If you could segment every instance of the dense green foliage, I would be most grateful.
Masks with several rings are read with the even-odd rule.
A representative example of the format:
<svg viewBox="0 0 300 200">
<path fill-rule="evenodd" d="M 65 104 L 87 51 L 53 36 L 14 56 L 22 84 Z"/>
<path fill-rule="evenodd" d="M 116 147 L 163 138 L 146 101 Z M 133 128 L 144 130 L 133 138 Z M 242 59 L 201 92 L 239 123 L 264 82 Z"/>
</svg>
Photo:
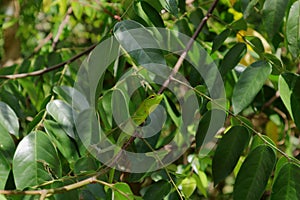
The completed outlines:
<svg viewBox="0 0 300 200">
<path fill-rule="evenodd" d="M 79 0 L 37 0 L 33 1 L 19 0 L 17 3 L 20 9 L 17 17 L 7 16 L 7 7 L 1 7 L 0 20 L 2 27 L 0 58 L 4 59 L 7 53 L 5 46 L 6 38 L 5 31 L 16 25 L 16 38 L 20 43 L 20 59 L 9 60 L 0 70 L 0 199 L 185 199 L 242 199 L 253 200 L 266 199 L 295 200 L 300 199 L 300 23 L 300 0 L 162 0 Z M 178 136 L 185 121 L 180 120 L 181 115 L 194 117 L 194 109 L 183 113 L 179 101 L 169 89 L 163 90 L 160 84 L 149 82 L 142 66 L 149 61 L 174 68 L 187 44 L 180 44 L 174 35 L 164 42 L 168 45 L 178 44 L 178 54 L 150 49 L 129 52 L 133 40 L 122 40 L 122 32 L 133 28 L 158 27 L 176 31 L 192 37 L 202 21 L 201 32 L 194 40 L 204 48 L 218 68 L 224 84 L 226 99 L 212 99 L 208 84 L 188 61 L 183 61 L 178 72 L 187 79 L 197 97 L 199 105 L 199 120 L 190 146 L 180 157 L 162 168 L 152 172 L 138 173 L 123 172 L 107 167 L 92 155 L 81 140 L 77 123 L 92 123 L 83 130 L 91 133 L 95 124 L 99 124 L 114 144 L 120 143 L 121 134 L 114 117 L 114 109 L 120 110 L 124 109 L 123 99 L 129 98 L 121 93 L 113 94 L 113 91 L 122 91 L 118 87 L 123 75 L 131 69 L 141 73 L 139 81 L 144 84 L 132 92 L 127 113 L 145 112 L 138 124 L 139 126 L 150 112 L 151 106 L 157 102 L 165 108 L 165 120 L 154 114 L 158 121 L 164 121 L 163 128 L 154 136 L 143 140 L 138 138 L 120 147 L 133 152 L 148 152 L 167 147 L 169 142 Z M 88 110 L 78 117 L 73 110 L 84 108 L 85 103 L 74 86 L 82 62 L 97 44 L 114 36 L 121 44 L 123 54 L 106 68 L 96 87 L 95 107 L 98 118 L 96 122 Z M 205 137 L 209 129 L 216 134 L 208 141 L 218 138 L 217 145 L 207 149 Z M 200 63 L 202 51 L 193 47 L 188 54 L 189 59 Z M 153 95 L 162 90 L 159 101 L 149 101 Z M 148 42 L 154 32 L 137 37 Z M 114 53 L 112 48 L 98 50 L 106 56 L 107 52 Z M 112 104 L 114 95 L 119 95 L 118 101 Z M 203 61 L 203 66 L 211 66 Z M 158 155 L 163 161 L 164 155 Z M 211 7 L 212 14 L 207 14 Z M 210 6 L 217 3 L 215 8 Z"/>
</svg>

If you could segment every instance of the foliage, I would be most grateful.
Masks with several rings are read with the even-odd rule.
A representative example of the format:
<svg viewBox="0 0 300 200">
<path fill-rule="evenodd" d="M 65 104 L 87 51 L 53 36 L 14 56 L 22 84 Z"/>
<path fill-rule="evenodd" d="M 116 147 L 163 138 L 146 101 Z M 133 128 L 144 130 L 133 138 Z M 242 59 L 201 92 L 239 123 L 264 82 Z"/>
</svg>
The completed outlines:
<svg viewBox="0 0 300 200">
<path fill-rule="evenodd" d="M 0 69 L 0 199 L 215 199 L 300 199 L 300 76 L 300 23 L 299 0 L 222 0 L 213 2 L 208 0 L 133 0 L 91 1 L 87 0 L 29 1 L 19 0 L 20 12 L 18 18 L 10 18 L 2 11 L 0 19 L 3 31 L 18 22 L 17 38 L 21 43 L 22 61 Z M 225 101 L 211 98 L 207 84 L 188 61 L 181 63 L 179 73 L 188 80 L 199 101 L 199 123 L 191 145 L 182 156 L 161 169 L 152 172 L 130 173 L 109 168 L 95 158 L 82 141 L 75 123 L 91 122 L 92 126 L 87 129 L 91 133 L 99 123 L 114 145 L 118 143 L 122 134 L 114 117 L 114 109 L 125 109 L 132 115 L 143 111 L 139 126 L 148 115 L 165 123 L 157 135 L 144 140 L 138 139 L 121 147 L 131 151 L 150 152 L 165 147 L 181 131 L 181 116 L 194 117 L 194 109 L 183 113 L 179 101 L 170 90 L 162 88 L 161 84 L 148 82 L 142 66 L 149 61 L 173 68 L 180 59 L 178 54 L 150 49 L 129 52 L 133 40 L 122 40 L 122 31 L 137 27 L 160 27 L 178 31 L 194 39 L 205 49 L 219 69 L 224 85 L 226 96 L 225 107 L 213 107 Z M 73 112 L 88 107 L 79 90 L 74 88 L 79 69 L 85 57 L 97 44 L 112 36 L 119 40 L 123 54 L 106 68 L 96 88 L 95 108 L 98 118 L 96 122 L 88 109 L 80 117 Z M 133 91 L 131 97 L 124 95 L 118 85 L 124 74 L 130 70 L 141 71 L 144 85 Z M 217 145 L 209 149 L 204 138 L 209 130 L 216 134 L 211 139 L 218 138 Z M 202 51 L 191 47 L 188 54 L 189 59 L 197 62 Z M 178 43 L 180 53 L 189 45 L 179 43 L 173 35 L 165 42 L 169 45 Z M 165 108 L 165 115 L 151 111 L 151 107 L 159 104 Z M 163 92 L 158 101 L 149 101 L 151 95 Z M 120 92 L 117 103 L 111 104 L 115 90 Z M 142 36 L 143 40 L 157 34 L 153 31 Z M 3 36 L 0 40 L 1 47 L 6 40 Z M 194 35 L 199 27 L 201 31 L 199 35 Z M 101 52 L 108 52 L 112 49 L 102 49 Z M 1 49 L 0 58 L 6 53 Z M 127 99 L 130 105 L 122 104 Z M 213 118 L 215 112 L 219 118 Z"/>
</svg>

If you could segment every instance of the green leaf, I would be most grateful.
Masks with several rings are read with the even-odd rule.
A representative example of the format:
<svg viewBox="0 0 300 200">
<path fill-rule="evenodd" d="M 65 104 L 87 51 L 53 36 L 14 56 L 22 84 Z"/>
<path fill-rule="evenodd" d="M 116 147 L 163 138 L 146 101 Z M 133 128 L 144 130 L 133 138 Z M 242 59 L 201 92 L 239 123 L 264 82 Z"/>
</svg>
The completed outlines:
<svg viewBox="0 0 300 200">
<path fill-rule="evenodd" d="M 99 99 L 98 104 L 99 117 L 103 125 L 101 124 L 102 129 L 105 131 L 106 131 L 112 128 L 112 108 L 111 102 L 112 98 L 112 92 L 108 92 L 104 94 L 103 95 L 101 99 Z"/>
<path fill-rule="evenodd" d="M 158 41 L 151 34 L 151 33 L 140 24 L 136 22 L 130 20 L 126 20 L 116 24 L 114 28 L 114 35 L 118 41 L 122 46 L 130 55 L 135 61 L 138 65 L 142 65 L 144 67 L 155 74 L 159 74 L 162 76 L 167 76 L 170 71 L 166 68 L 162 68 L 167 65 L 162 51 L 160 50 Z M 161 64 L 161 67 L 154 66 L 153 63 Z M 162 70 L 165 69 L 166 71 Z"/>
<path fill-rule="evenodd" d="M 159 182 L 151 184 L 147 189 L 144 195 L 143 196 L 144 200 L 162 199 L 168 194 L 171 192 L 171 186 L 169 182 L 165 181 L 159 181 Z"/>
<path fill-rule="evenodd" d="M 265 50 L 262 42 L 261 39 L 257 38 L 259 37 L 252 36 L 248 36 L 248 38 L 246 35 L 246 39 L 249 40 L 250 43 L 253 48 L 253 49 L 256 53 L 260 55 L 260 54 L 264 53 Z"/>
<path fill-rule="evenodd" d="M 169 12 L 176 17 L 178 17 L 178 5 L 176 0 L 160 0 L 161 3 L 164 8 Z"/>
<path fill-rule="evenodd" d="M 189 26 L 188 22 L 186 18 L 182 18 L 182 19 L 177 20 L 174 25 L 174 30 L 189 36 L 191 37 L 192 36 L 192 32 Z"/>
<path fill-rule="evenodd" d="M 64 102 L 60 100 L 55 100 L 53 101 L 48 103 L 46 107 L 47 111 L 62 127 L 69 136 L 75 139 L 74 126 L 73 114 L 72 109 L 69 105 Z"/>
<path fill-rule="evenodd" d="M 250 151 L 254 150 L 256 148 L 261 145 L 265 145 L 264 139 L 263 141 L 259 136 L 255 135 L 253 138 L 250 149 Z M 265 135 L 262 135 L 263 138 L 267 141 L 274 146 L 276 146 L 276 145 L 272 139 Z"/>
<path fill-rule="evenodd" d="M 279 76 L 278 88 L 280 93 L 280 95 L 281 99 L 283 102 L 286 108 L 289 112 L 292 118 L 293 118 L 292 111 L 291 103 L 291 99 L 292 91 L 299 76 L 295 74 L 291 73 L 285 73 Z M 294 107 L 293 109 L 295 109 Z"/>
<path fill-rule="evenodd" d="M 269 199 L 274 200 L 296 200 L 300 199 L 300 192 L 299 194 L 300 188 L 300 181 L 299 183 L 300 177 L 300 167 L 292 163 L 288 163 L 283 166 L 279 172 L 279 173 L 274 182 L 272 189 L 271 198 Z"/>
<path fill-rule="evenodd" d="M 239 171 L 235 182 L 233 196 L 233 200 L 241 200 L 239 199 L 248 200 L 259 200 L 262 196 L 271 174 L 275 164 L 276 160 L 276 156 L 272 148 L 268 146 L 264 145 L 260 145 L 252 151 L 250 153 L 246 158 Z"/>
<path fill-rule="evenodd" d="M 244 70 L 240 76 L 238 81 L 235 86 L 233 92 L 232 101 L 234 113 L 237 114 L 239 113 L 249 105 L 261 89 L 270 74 L 272 69 L 271 68 L 270 64 L 264 61 L 257 61 L 249 66 Z"/>
<path fill-rule="evenodd" d="M 197 188 L 207 199 L 207 189 L 208 185 L 207 176 L 203 171 L 198 171 L 198 175 L 194 174 L 193 173 L 193 178 L 196 180 L 197 184 Z"/>
<path fill-rule="evenodd" d="M 299 57 L 300 53 L 300 22 L 299 24 L 300 18 L 300 14 L 299 1 L 295 1 L 297 2 L 294 2 L 289 12 L 288 18 L 286 24 L 286 36 L 289 50 L 294 57 Z"/>
<path fill-rule="evenodd" d="M 300 92 L 299 87 L 295 87 L 293 90 L 291 97 L 292 114 L 294 118 L 294 121 L 297 127 L 300 129 L 300 113 L 298 112 L 300 109 Z M 300 79 L 297 79 L 296 84 L 296 86 L 300 86 Z"/>
<path fill-rule="evenodd" d="M 244 56 L 247 51 L 247 48 L 245 44 L 243 43 L 238 43 L 232 47 L 225 55 L 220 67 L 220 73 L 223 77 L 224 76 L 231 70 L 235 68 L 240 61 L 243 56 Z"/>
<path fill-rule="evenodd" d="M 225 178 L 232 172 L 236 165 L 244 149 L 248 144 L 250 139 L 250 135 L 246 127 L 240 126 L 232 126 L 226 133 L 222 138 L 219 143 L 215 152 L 215 154 L 212 161 L 212 169 L 214 184 L 216 185 Z"/>
<path fill-rule="evenodd" d="M 85 156 L 87 157 L 83 157 L 76 161 L 74 168 L 74 172 L 76 175 L 79 174 L 87 172 L 92 172 L 97 170 L 99 166 L 98 165 L 95 160 L 91 157 Z"/>
<path fill-rule="evenodd" d="M 267 53 L 263 53 L 263 57 L 265 57 L 270 63 L 273 67 L 272 67 L 273 69 L 272 74 L 278 75 L 284 72 L 285 68 L 284 65 L 283 65 L 281 60 L 275 55 Z"/>
<path fill-rule="evenodd" d="M 156 10 L 155 8 L 154 8 L 148 3 L 144 1 L 141 1 L 141 6 L 143 10 L 147 16 L 156 28 L 157 27 L 164 27 L 164 23 L 160 15 Z"/>
<path fill-rule="evenodd" d="M 242 18 L 236 21 L 231 24 L 230 23 L 230 28 L 235 31 L 246 30 L 247 30 L 247 25 L 246 21 Z"/>
<path fill-rule="evenodd" d="M 210 110 L 205 113 L 201 119 L 199 123 L 198 128 L 196 135 L 196 148 L 200 148 L 203 144 L 205 144 L 213 139 L 218 130 L 223 127 L 224 118 L 226 117 L 226 113 L 222 110 L 213 109 L 215 110 Z"/>
<path fill-rule="evenodd" d="M 30 133 L 41 121 L 42 120 L 45 113 L 45 110 L 41 110 L 34 118 L 27 126 L 26 133 Z"/>
<path fill-rule="evenodd" d="M 128 184 L 126 183 L 119 182 L 113 185 L 115 186 L 112 187 L 118 189 L 113 191 L 113 199 L 118 200 L 130 199 L 134 200 L 134 197 L 132 192 Z M 121 191 L 122 193 L 118 192 Z"/>
<path fill-rule="evenodd" d="M 58 123 L 51 120 L 45 120 L 44 122 L 44 126 L 47 133 L 48 133 L 52 140 L 55 145 L 62 154 L 68 161 L 70 164 L 73 163 L 79 158 L 75 144 L 71 140 L 66 133 L 61 127 Z"/>
<path fill-rule="evenodd" d="M 299 91 L 300 83 L 300 76 L 297 75 L 293 73 L 285 73 L 280 75 L 279 79 L 279 83 L 278 89 L 279 87 L 280 96 L 285 106 L 289 112 L 290 115 L 299 129 L 300 125 L 300 89 Z"/>
<path fill-rule="evenodd" d="M 13 140 L 10 134 L 0 125 L 0 139 L 1 137 L 0 144 L 0 189 L 4 189 L 10 172 L 11 170 L 11 166 L 14 153 L 15 149 L 15 145 Z"/>
<path fill-rule="evenodd" d="M 186 177 L 186 178 L 182 180 L 181 184 L 179 185 L 179 189 L 180 187 L 182 191 L 186 198 L 188 198 L 192 195 L 196 188 L 197 184 L 197 182 L 195 178 L 193 177 Z"/>
<path fill-rule="evenodd" d="M 283 20 L 287 6 L 289 1 L 285 0 L 273 0 L 271 1 L 265 1 L 262 11 L 263 13 L 263 18 L 262 18 L 264 26 L 269 37 L 272 39 L 273 37 L 278 31 Z"/>
<path fill-rule="evenodd" d="M 169 102 L 171 100 L 167 98 L 168 97 L 164 95 L 164 101 L 166 110 L 173 122 L 175 123 L 176 127 L 180 127 L 180 117 L 176 115 L 176 113 L 174 112 L 172 107 Z M 176 109 L 175 107 L 174 109 Z"/>
<path fill-rule="evenodd" d="M 251 23 L 257 23 L 257 21 L 259 21 L 261 17 L 259 14 L 258 10 L 256 6 L 259 2 L 259 0 L 241 0 L 241 7 L 243 11 L 243 15 L 246 20 Z"/>
<path fill-rule="evenodd" d="M 2 102 L 0 102 L 0 124 L 5 130 L 11 134 L 16 135 L 14 136 L 19 137 L 19 123 L 18 118 L 15 113 L 6 103 Z"/>
<path fill-rule="evenodd" d="M 283 156 L 279 159 L 277 160 L 279 161 L 277 161 L 275 170 L 274 175 L 274 180 L 276 179 L 282 167 L 290 161 L 285 157 Z"/>
<path fill-rule="evenodd" d="M 78 20 L 80 20 L 83 13 L 84 6 L 83 6 L 78 2 L 73 2 L 75 1 L 71 2 L 71 4 L 72 10 L 75 16 Z"/>
<path fill-rule="evenodd" d="M 74 88 L 67 86 L 55 86 L 53 89 L 53 91 L 61 97 L 70 105 L 72 105 L 72 109 L 73 108 L 77 111 L 81 111 L 86 109 L 90 107 L 89 106 L 88 102 L 84 96 L 79 91 Z"/>
<path fill-rule="evenodd" d="M 201 8 L 197 8 L 191 12 L 188 18 L 191 23 L 193 24 L 194 28 L 195 31 L 196 29 L 199 25 L 204 17 L 203 10 Z M 208 32 L 208 28 L 207 24 L 205 24 L 202 31 L 204 33 Z"/>
<path fill-rule="evenodd" d="M 31 132 L 31 133 L 22 139 L 17 148 L 13 160 L 13 171 L 15 184 L 17 189 L 23 190 L 24 188 L 41 184 L 45 182 L 61 176 L 62 171 L 60 161 L 58 157 L 57 152 L 53 145 L 52 145 L 51 141 L 45 133 L 40 131 Z"/>
<path fill-rule="evenodd" d="M 212 53 L 219 49 L 227 38 L 228 38 L 231 33 L 231 30 L 230 29 L 226 29 L 222 32 L 217 36 L 216 36 L 214 40 L 213 39 Z"/>
</svg>

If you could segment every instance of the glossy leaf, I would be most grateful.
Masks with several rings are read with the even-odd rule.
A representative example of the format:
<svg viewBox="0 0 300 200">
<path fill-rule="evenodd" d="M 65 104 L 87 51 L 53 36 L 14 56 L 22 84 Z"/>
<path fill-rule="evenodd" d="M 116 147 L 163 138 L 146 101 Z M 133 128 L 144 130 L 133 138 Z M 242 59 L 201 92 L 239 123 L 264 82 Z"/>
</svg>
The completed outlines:
<svg viewBox="0 0 300 200">
<path fill-rule="evenodd" d="M 298 128 L 299 126 L 300 128 L 300 89 L 299 91 L 300 83 L 300 78 L 298 75 L 291 73 L 285 73 L 279 76 L 279 88 L 280 96 L 285 106 L 289 112 L 290 115 L 294 121 Z"/>
<path fill-rule="evenodd" d="M 196 181 L 197 185 L 197 189 L 206 197 L 207 197 L 207 189 L 208 185 L 207 174 L 206 176 L 205 172 L 201 171 L 198 171 L 198 175 L 194 174 L 193 173 L 193 177 Z"/>
<path fill-rule="evenodd" d="M 113 199 L 118 200 L 128 199 L 129 200 L 134 200 L 134 197 L 132 192 L 128 184 L 120 182 L 113 185 L 115 186 L 112 186 L 118 190 L 113 190 Z M 120 191 L 122 192 L 119 192 Z"/>
<path fill-rule="evenodd" d="M 291 52 L 294 57 L 299 57 L 300 53 L 300 22 L 299 24 L 300 18 L 300 3 L 299 1 L 295 1 L 290 9 L 288 17 L 286 24 L 286 39 L 287 37 L 289 51 Z"/>
<path fill-rule="evenodd" d="M 205 113 L 201 119 L 199 123 L 198 128 L 196 135 L 196 148 L 200 148 L 203 144 L 205 144 L 213 139 L 218 130 L 222 127 L 223 127 L 223 123 L 226 116 L 226 114 L 224 111 L 215 109 L 216 110 L 210 110 Z"/>
<path fill-rule="evenodd" d="M 98 165 L 95 160 L 94 158 L 90 157 L 83 157 L 79 159 L 78 159 L 75 164 L 74 167 L 74 173 L 76 174 L 80 174 L 92 171 L 96 171 L 98 169 Z"/>
<path fill-rule="evenodd" d="M 272 74 L 276 74 L 275 75 L 283 73 L 285 69 L 285 67 L 280 59 L 281 58 L 279 58 L 275 55 L 267 53 L 264 53 L 263 56 L 264 57 L 269 60 L 270 63 L 272 64 L 273 68 Z"/>
<path fill-rule="evenodd" d="M 1 137 L 0 144 L 0 189 L 4 189 L 7 180 L 10 172 L 11 171 L 11 167 L 13 156 L 15 149 L 15 145 L 13 140 L 10 134 L 0 125 L 0 139 Z"/>
<path fill-rule="evenodd" d="M 251 37 L 246 37 L 247 41 L 248 39 L 249 41 L 250 42 L 252 47 L 253 47 L 253 49 L 257 54 L 261 54 L 264 53 L 265 50 L 262 42 L 260 38 L 253 36 L 249 36 Z"/>
<path fill-rule="evenodd" d="M 232 100 L 233 108 L 235 114 L 239 113 L 249 105 L 261 89 L 270 74 L 272 69 L 271 68 L 270 64 L 267 63 L 263 61 L 259 61 L 252 64 L 243 71 L 239 78 L 239 79 L 234 88 Z"/>
<path fill-rule="evenodd" d="M 219 49 L 227 38 L 228 38 L 231 32 L 230 29 L 226 29 L 222 32 L 217 36 L 216 36 L 214 40 L 213 39 L 212 53 Z"/>
<path fill-rule="evenodd" d="M 225 178 L 232 172 L 236 165 L 244 149 L 248 144 L 250 139 L 250 135 L 246 127 L 240 126 L 235 126 L 231 128 L 223 135 L 223 136 L 218 145 L 213 158 L 212 165 L 212 170 L 214 183 L 215 185 L 217 184 Z"/>
<path fill-rule="evenodd" d="M 247 25 L 246 21 L 242 18 L 232 23 L 230 26 L 231 29 L 234 30 L 238 31 L 243 30 L 247 30 Z"/>
<path fill-rule="evenodd" d="M 257 22 L 260 18 L 261 17 L 258 12 L 256 8 L 257 3 L 258 5 L 259 0 L 241 0 L 241 7 L 243 11 L 243 15 L 246 20 L 251 23 L 257 23 Z"/>
<path fill-rule="evenodd" d="M 195 190 L 197 186 L 197 182 L 195 178 L 193 177 L 185 177 L 187 178 L 183 179 L 179 187 L 182 191 L 186 198 L 188 198 L 192 195 Z"/>
<path fill-rule="evenodd" d="M 46 108 L 48 113 L 60 124 L 65 131 L 70 137 L 75 138 L 74 128 L 74 124 L 72 108 L 67 104 L 64 102 L 60 100 L 55 100 L 49 103 L 48 103 Z"/>
<path fill-rule="evenodd" d="M 182 19 L 177 20 L 175 24 L 174 25 L 174 30 L 184 34 L 191 37 L 192 36 L 192 32 L 189 26 L 187 19 L 184 18 Z"/>
<path fill-rule="evenodd" d="M 276 164 L 276 166 L 274 174 L 274 180 L 276 179 L 282 167 L 290 161 L 285 157 L 283 156 L 280 158 L 279 158 Z"/>
<path fill-rule="evenodd" d="M 156 183 L 150 185 L 143 196 L 144 200 L 162 199 L 169 193 L 171 192 L 171 186 L 169 182 L 165 181 L 160 181 Z"/>
<path fill-rule="evenodd" d="M 175 0 L 162 0 L 166 3 L 162 3 L 162 4 L 166 10 L 175 16 L 178 17 L 178 8 L 177 1 Z"/>
<path fill-rule="evenodd" d="M 162 76 L 166 76 L 169 71 L 165 68 L 167 71 L 163 71 L 163 66 L 166 66 L 166 62 L 162 51 L 160 50 L 158 41 L 153 37 L 153 35 L 140 24 L 133 21 L 128 20 L 117 23 L 114 28 L 114 35 L 123 48 L 129 53 L 132 58 L 136 61 L 138 65 L 141 65 L 150 71 L 156 74 L 160 74 Z M 153 63 L 161 64 L 161 67 L 153 66 Z"/>
<path fill-rule="evenodd" d="M 74 88 L 67 86 L 57 86 L 53 88 L 53 91 L 61 97 L 70 105 L 72 105 L 72 109 L 73 108 L 77 111 L 81 111 L 86 109 L 90 107 L 89 106 L 88 102 L 84 96 L 78 91 Z"/>
<path fill-rule="evenodd" d="M 7 132 L 16 136 L 17 137 L 19 137 L 19 123 L 18 118 L 15 113 L 6 103 L 2 102 L 0 102 L 0 124 Z"/>
<path fill-rule="evenodd" d="M 247 51 L 247 48 L 245 44 L 243 43 L 238 43 L 230 49 L 225 55 L 220 67 L 220 73 L 223 77 L 224 76 L 231 70 L 235 68 L 240 61 L 243 56 L 244 56 Z"/>
<path fill-rule="evenodd" d="M 276 156 L 273 150 L 269 146 L 263 145 L 258 146 L 258 147 L 251 151 L 249 155 L 247 156 L 240 169 L 237 176 L 234 187 L 233 198 L 235 200 L 241 200 L 239 199 L 248 200 L 259 200 L 262 196 L 266 186 L 269 178 L 275 165 L 276 160 Z"/>
<path fill-rule="evenodd" d="M 62 154 L 68 161 L 70 164 L 75 162 L 78 158 L 79 157 L 77 151 L 76 147 L 73 141 L 71 141 L 71 140 L 66 133 L 61 127 L 58 123 L 50 120 L 45 120 L 44 122 L 44 126 L 46 131 L 50 136 L 53 142 L 58 149 Z"/>
<path fill-rule="evenodd" d="M 160 15 L 156 10 L 155 8 L 154 8 L 148 3 L 144 1 L 141 1 L 141 6 L 143 10 L 146 14 L 155 27 L 164 27 L 164 23 Z"/>
<path fill-rule="evenodd" d="M 300 199 L 300 192 L 299 194 L 300 188 L 300 167 L 292 163 L 286 163 L 280 170 L 274 182 L 272 189 L 271 200 L 295 200 Z"/>
<path fill-rule="evenodd" d="M 288 2 L 287 0 L 274 0 L 270 1 L 265 1 L 262 11 L 263 13 L 263 18 L 262 18 L 264 26 L 267 32 L 269 37 L 272 39 L 275 33 L 276 34 L 277 33 L 283 20 Z"/>
<path fill-rule="evenodd" d="M 43 111 L 40 111 L 28 125 L 27 128 L 26 133 L 30 133 L 41 121 L 42 120 L 45 113 L 45 110 L 41 110 Z"/>
<path fill-rule="evenodd" d="M 14 178 L 17 189 L 22 190 L 27 187 L 38 185 L 55 178 L 61 177 L 61 168 L 60 161 L 58 157 L 57 152 L 53 145 L 52 145 L 51 141 L 45 133 L 40 131 L 35 131 L 37 132 L 32 132 L 24 138 L 22 140 L 19 144 L 16 150 L 13 160 L 13 170 Z"/>
<path fill-rule="evenodd" d="M 252 140 L 251 144 L 250 151 L 254 150 L 255 148 L 261 145 L 264 145 L 265 143 L 259 136 L 255 135 Z M 267 141 L 274 146 L 276 146 L 274 142 L 273 143 L 272 139 L 265 135 L 262 135 L 263 138 Z"/>
</svg>

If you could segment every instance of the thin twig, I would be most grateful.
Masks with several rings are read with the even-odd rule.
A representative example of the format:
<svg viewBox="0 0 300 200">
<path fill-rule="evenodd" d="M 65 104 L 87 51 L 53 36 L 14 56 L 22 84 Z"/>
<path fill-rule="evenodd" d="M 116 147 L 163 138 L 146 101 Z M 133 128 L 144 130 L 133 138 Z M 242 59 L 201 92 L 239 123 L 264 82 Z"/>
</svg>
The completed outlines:
<svg viewBox="0 0 300 200">
<path fill-rule="evenodd" d="M 86 185 L 97 182 L 96 176 L 92 176 L 92 177 L 86 179 L 72 184 L 57 188 L 53 189 L 47 189 L 26 191 L 8 190 L 0 190 L 0 194 L 7 195 L 37 195 L 46 196 L 50 196 L 53 194 L 60 193 L 80 188 Z"/>
<path fill-rule="evenodd" d="M 72 7 L 69 7 L 67 11 L 66 15 L 61 23 L 59 27 L 56 35 L 54 39 L 52 44 L 52 48 L 55 49 L 56 45 L 59 40 L 59 38 L 63 31 L 64 27 L 68 24 L 70 18 L 70 14 L 71 15 L 73 11 L 72 12 Z"/>
<path fill-rule="evenodd" d="M 285 113 L 276 107 L 273 107 L 273 110 L 281 116 L 284 121 L 284 125 L 285 123 L 284 128 L 284 137 L 287 133 L 289 128 L 289 122 Z"/>
<path fill-rule="evenodd" d="M 68 60 L 50 67 L 48 68 L 43 69 L 32 72 L 26 73 L 17 74 L 7 75 L 0 75 L 0 79 L 16 79 L 23 78 L 31 76 L 39 76 L 51 71 L 58 69 L 64 66 L 73 62 L 84 55 L 90 52 L 95 48 L 97 44 L 94 44 L 87 49 L 81 52 Z"/>
<path fill-rule="evenodd" d="M 163 84 L 158 93 L 158 94 L 162 94 L 163 92 L 167 87 L 169 85 L 172 78 L 178 71 L 180 68 L 186 57 L 188 52 L 191 48 L 196 39 L 202 30 L 204 26 L 210 17 L 217 4 L 219 0 L 214 0 L 214 1 L 209 9 L 207 13 L 198 26 L 192 37 L 187 44 L 186 47 L 180 56 L 175 65 L 171 73 L 168 78 Z"/>
<path fill-rule="evenodd" d="M 280 94 L 278 90 L 273 97 L 262 106 L 262 110 L 264 110 L 266 108 L 271 106 L 274 101 L 280 97 Z"/>
<path fill-rule="evenodd" d="M 40 41 L 38 46 L 34 48 L 34 50 L 32 54 L 32 55 L 28 56 L 30 57 L 39 51 L 48 41 L 50 41 L 53 36 L 52 32 L 51 32 L 41 41 Z"/>
</svg>

